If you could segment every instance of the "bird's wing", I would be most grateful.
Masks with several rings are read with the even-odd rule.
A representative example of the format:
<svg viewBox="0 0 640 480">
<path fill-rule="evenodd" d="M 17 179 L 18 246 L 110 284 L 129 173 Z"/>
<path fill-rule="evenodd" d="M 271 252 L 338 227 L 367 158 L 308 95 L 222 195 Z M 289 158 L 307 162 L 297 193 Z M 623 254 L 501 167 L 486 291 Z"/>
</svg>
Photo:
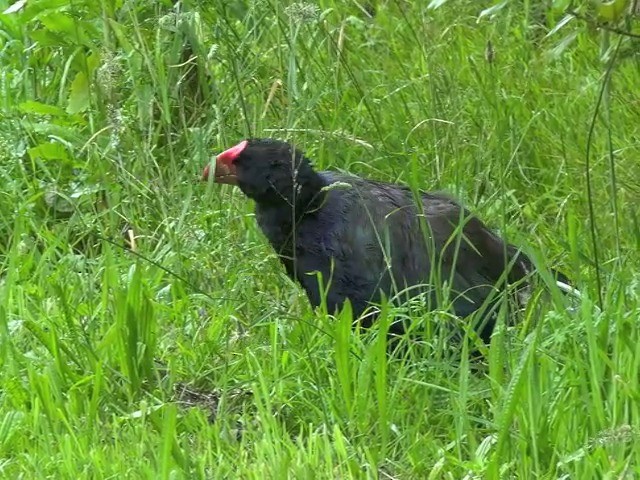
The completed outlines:
<svg viewBox="0 0 640 480">
<path fill-rule="evenodd" d="M 479 308 L 486 299 L 496 295 L 496 287 L 503 287 L 506 282 L 514 282 L 523 278 L 527 275 L 528 258 L 504 241 L 494 233 L 481 221 L 451 199 L 440 195 L 424 194 L 423 198 L 424 212 L 434 236 L 436 247 L 440 252 L 440 263 L 443 273 L 450 277 L 450 283 L 455 292 L 460 295 L 454 302 L 454 309 L 458 315 L 465 316 Z"/>
</svg>

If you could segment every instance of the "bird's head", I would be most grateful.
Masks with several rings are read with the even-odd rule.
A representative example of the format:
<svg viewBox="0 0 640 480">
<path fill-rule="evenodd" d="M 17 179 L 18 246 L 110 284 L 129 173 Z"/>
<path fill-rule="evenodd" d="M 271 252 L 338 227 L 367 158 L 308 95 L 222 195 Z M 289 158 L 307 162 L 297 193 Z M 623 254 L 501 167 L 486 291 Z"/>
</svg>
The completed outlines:
<svg viewBox="0 0 640 480">
<path fill-rule="evenodd" d="M 322 179 L 313 169 L 309 161 L 302 153 L 287 142 L 271 139 L 247 139 L 217 155 L 214 164 L 214 182 L 219 183 L 237 185 L 245 195 L 259 203 L 268 204 L 278 204 L 283 203 L 294 205 L 316 194 L 322 186 Z M 204 181 L 209 179 L 211 165 L 206 165 L 203 174 Z"/>
</svg>

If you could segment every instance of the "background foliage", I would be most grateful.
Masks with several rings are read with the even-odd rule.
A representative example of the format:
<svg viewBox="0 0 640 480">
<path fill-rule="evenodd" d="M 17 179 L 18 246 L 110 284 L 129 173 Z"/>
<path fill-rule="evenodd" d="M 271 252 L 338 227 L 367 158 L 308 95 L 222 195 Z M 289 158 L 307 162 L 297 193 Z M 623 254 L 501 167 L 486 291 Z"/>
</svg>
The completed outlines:
<svg viewBox="0 0 640 480">
<path fill-rule="evenodd" d="M 271 1 L 187 2 L 21 0 L 12 4 L 0 2 L 0 267 L 0 472 L 7 477 L 263 478 L 267 477 L 482 478 L 633 478 L 638 471 L 639 282 L 640 123 L 638 6 L 636 1 L 456 2 L 450 0 L 292 3 Z M 288 280 L 254 223 L 250 205 L 237 191 L 201 184 L 198 176 L 213 153 L 251 135 L 295 139 L 321 168 L 344 169 L 374 178 L 451 191 L 512 240 L 530 250 L 540 264 L 561 266 L 585 293 L 573 312 L 560 303 L 532 305 L 521 328 L 498 331 L 488 355 L 488 370 L 479 375 L 447 361 L 441 340 L 429 337 L 411 359 L 387 360 L 382 335 L 350 335 L 348 312 L 336 319 L 311 311 L 298 288 Z M 441 314 L 415 321 L 436 322 Z"/>
</svg>

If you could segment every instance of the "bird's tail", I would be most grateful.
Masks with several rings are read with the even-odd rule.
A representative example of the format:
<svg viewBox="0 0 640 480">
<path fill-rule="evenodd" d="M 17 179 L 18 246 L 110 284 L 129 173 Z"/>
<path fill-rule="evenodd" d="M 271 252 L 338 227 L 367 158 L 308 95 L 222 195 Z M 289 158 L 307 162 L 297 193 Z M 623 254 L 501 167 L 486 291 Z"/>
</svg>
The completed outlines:
<svg viewBox="0 0 640 480">
<path fill-rule="evenodd" d="M 509 248 L 509 253 L 512 259 L 513 266 L 509 274 L 509 282 L 514 283 L 530 277 L 535 272 L 539 270 L 528 255 L 510 245 Z M 561 271 L 551 268 L 550 272 L 555 282 L 556 287 L 561 290 L 563 294 L 572 296 L 576 298 L 581 298 L 581 293 L 572 285 L 572 281 Z"/>
<path fill-rule="evenodd" d="M 561 290 L 564 294 L 572 296 L 576 298 L 581 298 L 582 296 L 581 292 L 573 286 L 569 278 L 561 272 L 551 268 L 551 272 L 555 279 L 555 283 L 559 290 Z"/>
</svg>

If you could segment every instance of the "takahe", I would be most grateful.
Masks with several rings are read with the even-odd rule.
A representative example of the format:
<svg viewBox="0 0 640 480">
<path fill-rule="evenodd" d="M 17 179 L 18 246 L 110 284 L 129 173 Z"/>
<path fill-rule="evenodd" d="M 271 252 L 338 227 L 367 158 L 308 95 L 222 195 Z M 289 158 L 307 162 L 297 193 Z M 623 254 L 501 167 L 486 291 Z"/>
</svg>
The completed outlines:
<svg viewBox="0 0 640 480">
<path fill-rule="evenodd" d="M 316 172 L 304 154 L 286 142 L 270 139 L 248 139 L 216 156 L 214 179 L 217 183 L 237 185 L 245 195 L 255 201 L 257 222 L 284 265 L 289 276 L 301 284 L 314 308 L 321 304 L 324 290 L 327 309 L 333 314 L 349 298 L 356 319 L 371 305 L 381 301 L 383 296 L 389 299 L 406 299 L 422 293 L 429 308 L 450 308 L 458 317 L 465 317 L 480 309 L 497 303 L 506 284 L 526 284 L 526 277 L 534 269 L 530 259 L 513 246 L 506 243 L 455 201 L 441 194 L 419 193 L 417 199 L 409 188 L 329 171 Z M 489 341 L 495 322 L 495 314 L 484 316 L 477 333 L 485 342 Z M 360 321 L 368 327 L 374 315 L 365 315 Z M 206 166 L 203 176 L 206 181 L 210 175 L 210 166 Z M 398 323 L 391 331 L 402 332 L 404 326 Z"/>
</svg>

